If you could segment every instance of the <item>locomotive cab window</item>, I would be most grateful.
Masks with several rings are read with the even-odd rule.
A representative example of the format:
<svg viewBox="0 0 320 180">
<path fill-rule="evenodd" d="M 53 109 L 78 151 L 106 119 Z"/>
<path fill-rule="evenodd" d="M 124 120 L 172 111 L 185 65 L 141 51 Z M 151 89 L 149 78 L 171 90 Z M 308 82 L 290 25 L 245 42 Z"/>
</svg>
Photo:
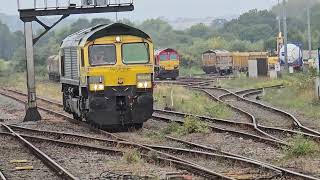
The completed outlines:
<svg viewBox="0 0 320 180">
<path fill-rule="evenodd" d="M 170 54 L 170 60 L 178 60 L 178 58 L 177 54 Z"/>
<path fill-rule="evenodd" d="M 160 60 L 162 61 L 166 61 L 167 59 L 167 55 L 166 54 L 162 54 L 161 56 L 160 54 Z"/>
<path fill-rule="evenodd" d="M 114 65 L 116 62 L 116 49 L 115 45 L 93 45 L 89 47 L 89 53 L 90 63 L 92 66 L 107 65 Z"/>
<path fill-rule="evenodd" d="M 135 64 L 144 63 L 148 63 L 150 58 L 149 50 L 149 46 L 148 43 L 130 43 L 128 44 L 123 44 L 122 47 L 122 58 L 124 63 L 127 64 Z"/>
</svg>

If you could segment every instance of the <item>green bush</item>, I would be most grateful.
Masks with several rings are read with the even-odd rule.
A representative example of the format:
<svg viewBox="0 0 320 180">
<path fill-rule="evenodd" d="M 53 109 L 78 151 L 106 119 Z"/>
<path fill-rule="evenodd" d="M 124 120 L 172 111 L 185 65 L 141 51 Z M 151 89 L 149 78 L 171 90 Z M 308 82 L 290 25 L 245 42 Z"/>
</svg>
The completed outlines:
<svg viewBox="0 0 320 180">
<path fill-rule="evenodd" d="M 155 103 L 156 107 L 162 108 L 169 107 L 177 111 L 194 114 L 203 115 L 209 116 L 217 118 L 229 118 L 232 114 L 230 109 L 226 105 L 215 102 L 210 99 L 203 93 L 193 90 L 188 89 L 184 87 L 179 86 L 157 85 L 154 94 L 156 100 Z M 173 99 L 173 108 L 172 103 L 171 96 Z M 197 106 L 193 105 L 197 103 Z M 172 96 L 170 95 L 172 91 Z"/>
<path fill-rule="evenodd" d="M 287 150 L 287 156 L 290 157 L 298 157 L 302 156 L 311 155 L 317 152 L 319 147 L 317 145 L 315 142 L 302 136 L 297 136 L 292 139 L 292 144 Z"/>
<path fill-rule="evenodd" d="M 185 134 L 198 133 L 208 133 L 209 131 L 208 124 L 202 121 L 198 118 L 190 116 L 189 116 L 185 118 L 184 126 L 183 124 Z"/>
<path fill-rule="evenodd" d="M 123 158 L 127 163 L 132 164 L 137 163 L 141 161 L 141 155 L 139 151 L 138 153 L 138 151 L 134 149 L 135 150 L 130 150 L 126 152 L 123 156 Z"/>
<path fill-rule="evenodd" d="M 209 132 L 208 124 L 195 117 L 189 116 L 185 118 L 184 123 L 183 125 L 179 125 L 179 124 L 175 122 L 171 123 L 164 129 L 162 133 L 165 134 L 183 135 L 185 135 L 195 133 L 202 133 L 204 134 Z"/>
<path fill-rule="evenodd" d="M 174 133 L 175 134 L 179 134 L 181 129 L 181 125 L 175 122 L 173 122 L 169 124 L 162 132 L 164 134 L 170 134 Z"/>
</svg>

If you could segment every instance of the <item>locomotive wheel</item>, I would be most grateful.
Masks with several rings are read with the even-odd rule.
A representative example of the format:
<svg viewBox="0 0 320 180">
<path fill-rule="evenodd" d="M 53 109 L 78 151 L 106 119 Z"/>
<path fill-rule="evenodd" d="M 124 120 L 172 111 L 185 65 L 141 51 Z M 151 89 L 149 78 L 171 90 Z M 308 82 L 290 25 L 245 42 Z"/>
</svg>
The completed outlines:
<svg viewBox="0 0 320 180">
<path fill-rule="evenodd" d="M 132 126 L 137 130 L 144 128 L 143 127 L 143 123 L 137 123 Z"/>
<path fill-rule="evenodd" d="M 73 113 L 73 117 L 75 120 L 82 121 L 82 118 L 80 117 L 75 113 Z"/>
</svg>

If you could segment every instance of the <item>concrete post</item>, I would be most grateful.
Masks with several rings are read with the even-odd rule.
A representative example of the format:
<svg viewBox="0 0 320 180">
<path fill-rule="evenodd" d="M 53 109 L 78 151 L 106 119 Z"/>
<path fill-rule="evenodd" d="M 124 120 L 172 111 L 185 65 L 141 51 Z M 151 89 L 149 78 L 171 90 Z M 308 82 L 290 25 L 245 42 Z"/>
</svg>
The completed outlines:
<svg viewBox="0 0 320 180">
<path fill-rule="evenodd" d="M 287 24 L 287 14 L 286 7 L 287 9 L 286 4 L 286 0 L 283 0 L 283 18 L 284 34 L 284 51 L 285 55 L 284 53 L 285 59 L 285 68 L 288 72 L 289 71 L 288 56 L 287 43 L 288 45 L 288 39 Z"/>
<path fill-rule="evenodd" d="M 313 58 L 312 57 L 312 44 L 311 31 L 310 12 L 310 0 L 308 0 L 307 14 L 308 30 L 308 41 L 309 55 L 309 59 Z"/>
<path fill-rule="evenodd" d="M 37 121 L 41 120 L 41 117 L 37 109 L 36 98 L 35 74 L 34 61 L 33 37 L 33 35 L 32 22 L 26 22 L 24 23 L 25 33 L 25 41 L 26 55 L 27 63 L 26 61 L 27 69 L 27 79 L 28 99 L 28 103 L 26 107 L 26 114 L 24 120 L 25 121 Z"/>
</svg>

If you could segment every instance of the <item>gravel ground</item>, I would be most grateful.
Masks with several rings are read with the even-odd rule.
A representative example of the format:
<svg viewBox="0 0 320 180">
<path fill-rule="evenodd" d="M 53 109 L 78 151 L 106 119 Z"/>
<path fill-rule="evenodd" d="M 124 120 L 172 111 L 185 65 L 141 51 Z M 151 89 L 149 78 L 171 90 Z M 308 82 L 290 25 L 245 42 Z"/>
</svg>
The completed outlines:
<svg viewBox="0 0 320 180">
<path fill-rule="evenodd" d="M 246 173 L 251 174 L 263 174 L 256 168 L 251 167 L 246 164 L 244 165 L 239 164 L 232 161 L 230 162 L 224 159 L 207 159 L 203 157 L 194 157 L 187 155 L 181 155 L 180 153 L 179 157 L 183 159 L 187 159 L 202 166 L 212 170 L 213 171 L 231 175 L 232 174 L 239 174 L 240 172 L 246 174 Z M 183 144 L 170 141 L 165 141 L 152 138 L 144 136 L 146 133 L 152 131 L 158 132 L 164 129 L 169 123 L 160 122 L 151 120 L 145 124 L 145 128 L 137 133 L 118 133 L 117 135 L 121 136 L 136 142 L 143 143 L 148 143 L 152 144 L 157 141 L 156 145 L 162 145 L 180 148 L 186 148 Z M 212 133 L 204 135 L 199 136 L 206 136 L 215 137 L 220 133 Z M 236 142 L 233 143 L 233 148 L 235 144 L 243 143 L 241 139 L 242 138 L 238 138 Z M 195 137 L 200 134 L 192 134 L 185 137 Z M 204 137 L 200 137 L 198 141 L 203 142 Z M 265 158 L 265 154 L 261 152 L 261 156 Z M 263 150 L 261 147 L 256 146 L 253 148 L 257 148 Z M 274 154 L 270 154 L 270 158 L 274 157 Z M 267 146 L 262 144 L 260 145 L 265 147 Z M 251 142 L 252 145 L 257 143 Z M 244 146 L 248 148 L 248 144 Z M 227 144 L 223 143 L 224 147 Z M 156 127 L 155 124 L 159 124 Z M 270 151 L 274 149 L 272 147 Z M 215 144 L 217 142 L 212 142 Z"/>
<path fill-rule="evenodd" d="M 246 116 L 242 114 L 244 113 L 241 113 L 232 109 L 230 110 L 232 110 L 232 114 L 230 118 L 230 119 L 235 121 L 248 123 L 252 123 L 251 120 Z M 215 93 L 215 90 L 209 90 L 207 91 L 211 94 Z"/>
<path fill-rule="evenodd" d="M 315 155 L 307 157 L 302 157 L 293 159 L 289 159 L 285 160 L 279 162 L 279 165 L 288 169 L 298 172 L 303 172 L 311 175 L 315 177 L 320 178 L 320 154 L 316 155 Z"/>
<path fill-rule="evenodd" d="M 283 110 L 287 112 L 288 112 L 293 115 L 305 126 L 320 132 L 320 123 L 319 119 L 311 118 L 305 116 L 303 112 L 288 108 L 283 107 L 279 107 L 279 109 Z M 258 101 L 256 99 L 257 95 L 252 95 L 254 96 L 250 96 L 249 99 L 265 104 L 265 105 L 274 106 L 273 104 L 265 101 L 263 99 Z M 259 96 L 261 96 L 260 94 Z"/>
<path fill-rule="evenodd" d="M 37 101 L 37 105 L 40 107 L 46 107 L 48 109 L 56 111 L 60 113 L 64 113 L 65 115 L 65 113 L 62 108 L 57 106 L 58 105 L 48 103 L 38 98 Z M 27 97 L 26 96 L 15 93 L 8 91 L 6 91 L 0 90 L 0 92 L 3 92 L 12 96 L 19 98 L 20 100 L 24 100 L 25 102 L 27 101 Z"/>
<path fill-rule="evenodd" d="M 249 113 L 256 117 L 257 123 L 263 125 L 273 127 L 288 128 L 292 129 L 293 127 L 293 120 L 270 111 L 259 107 L 250 103 L 244 102 L 246 101 L 239 100 L 234 96 L 228 96 L 228 97 L 224 99 L 224 101 Z"/>
<path fill-rule="evenodd" d="M 272 171 L 260 169 L 256 167 L 252 167 L 251 165 L 241 163 L 229 160 L 217 158 L 210 159 L 212 158 L 202 157 L 196 156 L 196 157 L 189 155 L 178 155 L 178 157 L 186 159 L 191 162 L 196 163 L 208 169 L 225 175 L 231 177 L 239 178 L 244 177 L 250 177 L 250 179 L 254 179 L 264 177 L 269 178 L 267 177 L 272 177 L 275 173 Z"/>
<path fill-rule="evenodd" d="M 24 107 L 25 109 L 24 105 L 21 104 L 11 100 L 11 99 L 0 95 L 0 119 L 2 119 L 2 122 L 7 123 L 5 122 L 15 123 L 21 121 L 22 118 L 23 120 Z"/>
<path fill-rule="evenodd" d="M 182 137 L 182 139 L 196 143 L 204 145 L 218 149 L 222 151 L 228 152 L 244 156 L 262 161 L 269 162 L 275 162 L 279 158 L 283 157 L 281 149 L 279 148 L 262 143 L 256 142 L 252 140 L 248 140 L 240 137 L 235 137 L 227 133 L 212 133 L 208 134 L 193 134 Z"/>
<path fill-rule="evenodd" d="M 223 123 L 216 121 L 218 122 L 207 122 L 208 125 L 218 128 L 222 129 L 226 129 L 236 131 L 238 131 L 255 135 L 260 135 L 257 131 L 251 128 L 249 128 L 245 126 L 234 125 Z M 177 116 L 173 116 L 169 114 L 163 113 L 154 113 L 155 115 L 170 119 L 175 120 L 179 120 L 183 121 L 184 119 L 184 118 Z"/>
<path fill-rule="evenodd" d="M 160 167 L 153 164 L 146 163 L 141 160 L 139 162 L 131 164 L 124 160 L 122 156 L 118 156 L 110 155 L 103 153 L 95 151 L 90 151 L 78 148 L 71 147 L 73 148 L 59 146 L 51 143 L 41 142 L 34 142 L 35 145 L 41 149 L 50 156 L 57 162 L 67 169 L 68 171 L 81 179 L 101 179 L 104 177 L 102 175 L 108 172 L 130 172 L 138 176 L 143 176 L 160 177 L 168 172 L 176 172 L 176 169 L 166 168 Z"/>
<path fill-rule="evenodd" d="M 13 137 L 4 135 L 0 135 L 1 148 L 0 149 L 0 168 L 3 173 L 7 179 L 21 180 L 30 179 L 51 179 L 49 180 L 61 179 L 57 175 L 44 165 L 39 159 L 29 152 L 27 148 L 20 143 Z M 33 170 L 29 170 L 19 171 L 15 170 L 16 167 L 21 167 L 23 166 L 33 166 Z M 13 160 L 27 160 L 27 163 L 9 163 Z"/>
<path fill-rule="evenodd" d="M 227 133 L 212 133 L 204 135 L 193 134 L 183 137 L 187 140 L 214 147 L 223 150 L 243 155 L 264 161 L 273 162 L 277 164 L 282 157 L 281 149 L 276 148 L 262 143 L 258 143 L 253 141 L 233 136 Z M 111 161 L 107 161 L 108 166 L 101 165 L 99 162 L 104 160 L 102 155 L 95 155 L 97 152 L 86 155 L 87 150 L 75 149 L 76 153 L 66 148 L 61 150 L 62 147 L 59 147 L 60 154 L 67 152 L 73 152 L 71 157 L 66 159 L 63 155 L 59 158 L 62 162 L 68 163 L 68 166 L 72 168 L 81 168 L 76 171 L 82 175 L 94 179 L 102 179 L 96 175 L 98 174 L 91 175 L 89 169 L 90 171 L 91 166 L 100 171 L 105 169 L 94 166 L 99 166 L 108 168 L 114 172 L 123 169 L 128 168 L 128 171 L 132 172 L 133 170 L 126 165 L 121 166 L 124 162 L 117 164 L 123 157 L 117 157 L 115 162 Z M 20 126 L 38 129 L 65 132 L 76 133 L 84 135 L 90 135 L 94 137 L 105 137 L 105 136 L 94 133 L 87 128 L 82 127 L 78 125 L 67 122 L 60 118 L 42 113 L 45 121 L 35 122 L 27 122 L 21 123 L 21 121 L 16 122 L 12 120 L 6 122 L 15 123 L 19 123 Z M 180 144 L 163 141 L 159 141 L 145 136 L 145 131 L 153 130 L 154 131 L 159 131 L 166 127 L 166 123 L 158 122 L 150 120 L 143 126 L 147 129 L 141 131 L 125 133 L 120 133 L 117 135 L 122 135 L 127 138 L 131 138 L 137 141 L 152 144 L 158 144 L 168 145 L 176 147 L 182 147 Z M 13 102 L 9 99 L 0 96 L 0 113 L 4 117 L 8 117 L 14 119 L 22 119 L 24 112 L 24 106 L 20 104 L 16 103 L 12 106 Z M 153 169 L 152 165 L 146 164 L 152 168 L 148 173 L 155 171 L 157 173 L 162 172 L 162 168 L 156 167 Z M 51 148 L 47 147 L 47 150 L 54 154 L 58 151 L 57 148 Z M 304 160 L 301 166 L 305 169 L 308 167 L 307 160 Z M 318 167 L 315 159 L 309 166 Z M 44 148 L 49 145 L 43 143 L 39 143 L 40 146 Z M 140 168 L 144 168 L 145 165 L 134 165 L 134 167 Z M 282 162 L 284 167 L 291 162 Z M 83 164 L 88 165 L 88 167 L 79 167 Z M 75 154 L 79 155 L 81 160 L 76 160 L 80 158 L 75 156 Z M 8 102 L 6 106 L 3 102 Z M 111 157 L 106 157 L 106 161 Z M 122 168 L 112 168 L 114 167 L 120 167 Z M 84 172 L 80 171 L 84 168 Z M 302 171 L 306 173 L 310 171 Z M 80 165 L 76 167 L 77 163 Z M 11 113 L 5 113 L 9 111 Z M 287 179 L 282 177 L 281 179 Z"/>
<path fill-rule="evenodd" d="M 215 90 L 211 89 L 206 90 L 208 91 L 214 96 L 218 98 L 220 96 L 229 93 L 225 91 L 226 90 L 218 89 L 213 89 Z"/>
</svg>

